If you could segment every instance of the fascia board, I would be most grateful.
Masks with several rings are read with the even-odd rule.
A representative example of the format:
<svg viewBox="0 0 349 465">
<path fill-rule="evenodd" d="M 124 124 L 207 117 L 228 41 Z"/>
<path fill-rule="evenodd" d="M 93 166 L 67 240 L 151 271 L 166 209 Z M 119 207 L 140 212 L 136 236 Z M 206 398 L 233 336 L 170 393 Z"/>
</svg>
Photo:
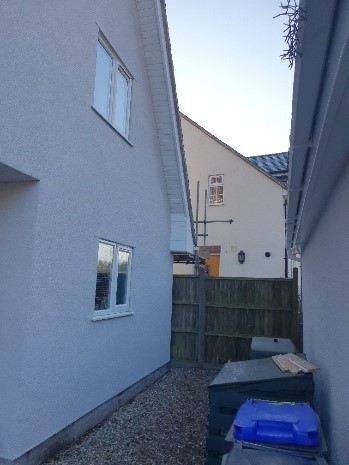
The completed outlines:
<svg viewBox="0 0 349 465">
<path fill-rule="evenodd" d="M 194 240 L 194 234 L 187 171 L 182 140 L 179 114 L 169 36 L 164 0 L 136 0 L 145 52 L 145 57 L 149 75 L 149 79 L 153 101 L 155 118 L 158 132 L 166 184 L 170 181 L 177 184 L 177 188 L 181 195 L 174 203 L 168 191 L 169 204 L 171 212 L 181 212 L 189 218 L 190 234 Z M 172 149 L 173 164 L 168 162 L 169 147 Z M 183 238 L 184 244 L 187 238 Z"/>
<path fill-rule="evenodd" d="M 299 233 L 301 229 L 302 217 L 305 195 L 311 161 L 314 157 L 314 146 L 315 133 L 318 123 L 318 109 L 321 104 L 322 94 L 327 63 L 327 57 L 329 48 L 336 5 L 336 1 L 320 0 L 302 1 L 300 5 L 306 12 L 306 20 L 303 24 L 300 32 L 301 50 L 302 56 L 296 60 L 293 95 L 289 166 L 289 184 L 286 231 L 286 241 L 289 249 L 304 241 L 300 239 Z"/>
<path fill-rule="evenodd" d="M 344 34 L 337 34 L 333 42 L 332 51 L 329 61 L 330 64 L 324 88 L 322 103 L 318 111 L 320 117 L 314 137 L 314 153 L 308 170 L 307 183 L 304 192 L 304 198 L 301 212 L 302 224 L 298 240 L 305 243 L 315 227 L 328 200 L 349 158 L 349 134 L 348 130 L 349 122 L 348 110 L 349 106 L 349 30 L 347 26 L 349 22 L 349 3 L 346 2 L 347 10 L 345 16 L 341 8 L 340 18 L 346 17 L 346 22 L 343 28 L 336 26 L 336 30 L 344 32 Z"/>
</svg>

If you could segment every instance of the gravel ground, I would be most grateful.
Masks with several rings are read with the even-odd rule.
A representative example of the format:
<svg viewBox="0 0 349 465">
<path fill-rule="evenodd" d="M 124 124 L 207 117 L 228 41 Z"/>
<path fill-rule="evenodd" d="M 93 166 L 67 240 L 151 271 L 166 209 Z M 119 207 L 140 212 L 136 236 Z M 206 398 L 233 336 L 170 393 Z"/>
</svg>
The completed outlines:
<svg viewBox="0 0 349 465">
<path fill-rule="evenodd" d="M 205 447 L 208 406 L 207 386 L 216 374 L 216 370 L 182 369 L 173 369 L 159 381 L 137 396 L 132 402 L 121 408 L 102 423 L 88 433 L 80 440 L 51 459 L 45 465 L 205 465 Z"/>
</svg>

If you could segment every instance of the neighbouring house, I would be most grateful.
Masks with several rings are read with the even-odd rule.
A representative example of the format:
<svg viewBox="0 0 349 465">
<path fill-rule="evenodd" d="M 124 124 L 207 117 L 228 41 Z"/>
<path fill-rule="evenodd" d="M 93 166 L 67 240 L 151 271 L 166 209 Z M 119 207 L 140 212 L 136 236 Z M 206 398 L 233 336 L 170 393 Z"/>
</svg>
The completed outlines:
<svg viewBox="0 0 349 465">
<path fill-rule="evenodd" d="M 249 161 L 253 163 L 256 166 L 269 174 L 279 181 L 283 183 L 285 187 L 287 186 L 288 174 L 288 152 L 282 152 L 270 154 L 253 156 L 249 157 Z"/>
<path fill-rule="evenodd" d="M 320 413 L 330 452 L 330 464 L 347 465 L 349 454 L 349 369 L 349 216 L 348 212 L 349 194 L 349 1 L 307 0 L 299 4 L 305 11 L 306 21 L 302 22 L 299 39 L 301 56 L 296 60 L 292 118 L 289 183 L 289 198 L 287 218 L 287 243 L 290 250 L 301 252 L 302 270 L 304 341 L 304 351 L 309 359 L 320 368 L 315 374 L 315 405 Z"/>
<path fill-rule="evenodd" d="M 199 196 L 199 221 L 205 221 L 205 190 L 207 191 L 206 210 L 206 245 L 203 236 L 199 236 L 200 256 L 207 257 L 208 273 L 212 276 L 280 277 L 285 277 L 285 209 L 285 190 L 283 185 L 273 177 L 251 163 L 250 159 L 243 156 L 186 116 L 181 114 L 182 131 L 187 163 L 194 220 L 196 216 L 197 194 L 197 182 L 200 181 Z M 174 274 L 193 274 L 193 264 L 175 263 Z M 204 234 L 204 223 L 199 223 L 198 234 Z M 234 223 L 223 222 L 232 219 Z"/>
<path fill-rule="evenodd" d="M 249 161 L 259 168 L 272 176 L 280 182 L 287 190 L 288 178 L 288 164 L 289 152 L 281 152 L 279 153 L 253 156 L 249 157 Z M 293 274 L 293 269 L 298 268 L 299 287 L 301 290 L 301 268 L 299 254 L 290 254 L 286 252 L 288 257 L 287 274 L 290 278 Z M 287 196 L 285 196 L 285 213 L 287 206 Z"/>
<path fill-rule="evenodd" d="M 162 0 L 109 1 L 103 0 L 45 2 L 15 0 L 1 4 L 1 27 L 0 204 L 0 356 L 1 378 L 0 427 L 0 464 L 34 464 L 41 461 L 60 444 L 91 427 L 119 404 L 119 394 L 142 379 L 145 383 L 164 372 L 170 357 L 171 300 L 173 252 L 193 253 L 193 240 L 186 175 L 164 4 Z"/>
</svg>

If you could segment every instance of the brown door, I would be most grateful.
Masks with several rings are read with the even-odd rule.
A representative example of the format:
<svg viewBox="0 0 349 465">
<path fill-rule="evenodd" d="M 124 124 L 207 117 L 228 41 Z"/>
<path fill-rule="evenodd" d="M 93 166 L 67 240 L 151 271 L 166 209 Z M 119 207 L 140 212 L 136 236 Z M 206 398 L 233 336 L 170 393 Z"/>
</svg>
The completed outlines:
<svg viewBox="0 0 349 465">
<path fill-rule="evenodd" d="M 220 259 L 220 255 L 210 255 L 208 259 L 206 259 L 206 264 L 208 267 L 208 275 L 211 276 L 216 277 L 214 276 L 219 276 L 219 269 Z"/>
</svg>

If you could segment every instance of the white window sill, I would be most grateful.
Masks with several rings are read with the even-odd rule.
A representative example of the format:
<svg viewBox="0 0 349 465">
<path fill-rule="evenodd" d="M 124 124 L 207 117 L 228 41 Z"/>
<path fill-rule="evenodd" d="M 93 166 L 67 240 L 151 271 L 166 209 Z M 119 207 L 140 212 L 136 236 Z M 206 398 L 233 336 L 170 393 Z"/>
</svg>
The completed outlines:
<svg viewBox="0 0 349 465">
<path fill-rule="evenodd" d="M 123 317 L 126 316 L 130 316 L 134 314 L 134 312 L 130 311 L 121 312 L 115 313 L 105 313 L 102 315 L 98 315 L 96 310 L 93 317 L 92 316 L 92 321 L 98 321 L 110 319 Z"/>
<path fill-rule="evenodd" d="M 207 206 L 224 206 L 224 203 L 219 203 L 221 204 L 207 204 Z"/>
<path fill-rule="evenodd" d="M 132 147 L 134 147 L 134 144 L 128 139 L 126 135 L 121 132 L 121 131 L 111 124 L 111 122 L 106 119 L 92 104 L 91 107 L 96 114 L 104 121 L 108 124 L 108 126 L 112 129 L 119 135 Z"/>
</svg>

